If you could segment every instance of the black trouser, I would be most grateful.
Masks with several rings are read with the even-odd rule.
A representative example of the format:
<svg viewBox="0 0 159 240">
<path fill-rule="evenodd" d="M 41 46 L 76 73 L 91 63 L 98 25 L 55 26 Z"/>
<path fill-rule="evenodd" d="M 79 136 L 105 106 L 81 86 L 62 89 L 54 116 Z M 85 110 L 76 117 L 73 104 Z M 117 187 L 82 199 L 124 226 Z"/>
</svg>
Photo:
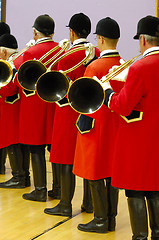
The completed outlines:
<svg viewBox="0 0 159 240">
<path fill-rule="evenodd" d="M 45 151 L 45 146 L 47 145 L 29 145 L 29 149 L 30 149 L 32 165 L 33 175 L 34 182 L 35 188 L 46 188 L 46 168 Z"/>
<path fill-rule="evenodd" d="M 5 174 L 5 165 L 7 153 L 7 148 L 1 148 L 0 151 L 0 174 Z"/>
</svg>

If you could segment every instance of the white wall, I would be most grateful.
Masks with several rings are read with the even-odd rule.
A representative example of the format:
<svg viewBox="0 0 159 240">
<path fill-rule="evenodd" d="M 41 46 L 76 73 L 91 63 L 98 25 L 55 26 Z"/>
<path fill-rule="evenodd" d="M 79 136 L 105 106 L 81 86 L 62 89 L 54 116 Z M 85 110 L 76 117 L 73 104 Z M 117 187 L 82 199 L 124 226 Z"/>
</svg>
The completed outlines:
<svg viewBox="0 0 159 240">
<path fill-rule="evenodd" d="M 25 47 L 25 45 L 32 37 L 32 26 L 34 21 L 36 17 L 42 14 L 49 14 L 55 21 L 55 31 L 54 40 L 59 41 L 65 38 L 69 38 L 68 33 L 68 28 L 66 28 L 70 18 L 74 14 L 80 12 L 87 14 L 90 18 L 92 22 L 92 31 L 88 39 L 94 44 L 96 45 L 95 37 L 93 34 L 96 24 L 100 19 L 108 16 L 115 19 L 119 23 L 121 30 L 121 37 L 118 46 L 118 50 L 120 51 L 120 55 L 127 60 L 128 59 L 138 54 L 139 50 L 138 40 L 133 40 L 133 37 L 136 33 L 136 28 L 138 20 L 143 17 L 147 15 L 155 15 L 155 0 L 26 0 L 7 0 L 7 5 L 6 22 L 10 25 L 11 29 L 11 33 L 17 38 L 19 45 L 19 50 Z"/>
</svg>

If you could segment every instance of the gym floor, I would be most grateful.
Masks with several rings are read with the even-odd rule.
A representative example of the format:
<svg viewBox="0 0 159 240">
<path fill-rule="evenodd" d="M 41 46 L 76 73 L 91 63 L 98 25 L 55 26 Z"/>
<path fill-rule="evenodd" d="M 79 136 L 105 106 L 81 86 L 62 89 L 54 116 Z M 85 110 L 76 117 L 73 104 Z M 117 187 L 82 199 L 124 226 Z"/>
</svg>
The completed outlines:
<svg viewBox="0 0 159 240">
<path fill-rule="evenodd" d="M 131 231 L 126 198 L 123 190 L 120 190 L 119 195 L 119 200 L 117 222 L 116 232 L 110 232 L 103 234 L 81 232 L 77 228 L 78 223 L 87 223 L 93 219 L 93 214 L 84 213 L 86 212 L 81 213 L 81 206 L 83 195 L 82 182 L 83 182 L 81 178 L 76 177 L 76 188 L 75 193 L 72 204 L 73 208 L 73 214 L 72 218 L 63 217 L 59 216 L 54 216 L 48 215 L 44 213 L 44 209 L 49 207 L 53 207 L 58 204 L 59 200 L 54 200 L 50 198 L 47 199 L 47 202 L 36 202 L 24 200 L 22 197 L 23 194 L 34 190 L 32 174 L 32 170 L 30 167 L 31 177 L 31 187 L 23 189 L 0 189 L 0 240 L 35 240 L 33 239 L 41 240 L 59 240 L 63 239 L 74 240 L 94 240 L 98 239 L 103 240 L 105 239 L 110 240 L 131 240 Z M 51 165 L 48 160 L 48 156 L 46 157 L 47 169 L 47 180 L 48 190 L 50 190 L 52 186 L 52 178 Z M 12 177 L 9 162 L 7 157 L 6 166 L 6 171 L 5 175 L 0 175 L 0 182 L 6 181 Z"/>
</svg>

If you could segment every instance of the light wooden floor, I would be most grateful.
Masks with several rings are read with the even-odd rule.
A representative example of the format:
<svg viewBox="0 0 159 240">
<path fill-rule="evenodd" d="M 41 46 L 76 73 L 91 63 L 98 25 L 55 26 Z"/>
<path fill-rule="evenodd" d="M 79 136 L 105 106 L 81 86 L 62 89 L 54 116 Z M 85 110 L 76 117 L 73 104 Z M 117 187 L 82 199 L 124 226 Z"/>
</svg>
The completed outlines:
<svg viewBox="0 0 159 240">
<path fill-rule="evenodd" d="M 60 201 L 56 200 L 48 199 L 47 202 L 42 203 L 29 201 L 22 199 L 22 194 L 30 191 L 35 188 L 33 187 L 32 170 L 31 175 L 32 186 L 24 189 L 0 189 L 0 240 L 62 240 L 60 239 L 69 240 L 97 240 L 131 240 L 131 231 L 129 219 L 126 199 L 124 195 L 124 191 L 120 191 L 120 195 L 118 212 L 117 221 L 117 227 L 115 232 L 111 232 L 104 234 L 88 233 L 82 232 L 77 229 L 77 225 L 80 223 L 86 223 L 93 219 L 93 214 L 81 213 L 80 208 L 82 201 L 82 181 L 80 178 L 76 178 L 76 188 L 75 195 L 73 199 L 73 217 L 70 219 L 66 217 L 54 216 L 48 215 L 43 212 L 46 207 L 52 207 L 56 205 Z M 11 172 L 10 165 L 7 159 L 6 165 L 7 169 L 5 175 L 0 175 L 0 182 L 7 180 L 11 177 Z M 50 191 L 52 183 L 52 179 L 51 166 L 47 159 L 47 166 L 48 188 Z"/>
</svg>

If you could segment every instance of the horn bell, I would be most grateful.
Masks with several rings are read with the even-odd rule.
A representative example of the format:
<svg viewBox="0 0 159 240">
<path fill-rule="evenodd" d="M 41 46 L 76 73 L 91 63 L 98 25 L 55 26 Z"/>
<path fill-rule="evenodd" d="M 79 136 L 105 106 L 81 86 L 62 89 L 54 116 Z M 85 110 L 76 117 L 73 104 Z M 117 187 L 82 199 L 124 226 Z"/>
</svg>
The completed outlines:
<svg viewBox="0 0 159 240">
<path fill-rule="evenodd" d="M 53 71 L 45 73 L 38 79 L 37 83 L 36 88 L 37 93 L 41 99 L 47 102 L 54 102 L 62 100 L 67 94 L 69 87 L 69 81 L 66 75 L 60 72 L 56 71 Z"/>
<path fill-rule="evenodd" d="M 74 81 L 70 87 L 68 94 L 68 99 L 72 108 L 76 111 L 83 114 L 90 114 L 96 112 L 102 105 L 104 101 L 105 97 L 105 93 L 103 88 L 100 83 L 95 80 L 91 78 L 82 77 Z"/>
<path fill-rule="evenodd" d="M 11 80 L 13 76 L 13 70 L 11 66 L 8 62 L 1 59 L 0 62 L 0 87 L 2 87 L 8 84 Z"/>
<path fill-rule="evenodd" d="M 33 92 L 36 88 L 36 84 L 39 77 L 44 73 L 45 73 L 47 69 L 44 65 L 44 64 L 39 61 L 35 60 L 27 60 L 29 61 L 24 62 L 20 67 L 18 71 L 18 81 L 19 83 L 22 87 L 23 88 L 27 90 L 32 90 Z"/>
</svg>

